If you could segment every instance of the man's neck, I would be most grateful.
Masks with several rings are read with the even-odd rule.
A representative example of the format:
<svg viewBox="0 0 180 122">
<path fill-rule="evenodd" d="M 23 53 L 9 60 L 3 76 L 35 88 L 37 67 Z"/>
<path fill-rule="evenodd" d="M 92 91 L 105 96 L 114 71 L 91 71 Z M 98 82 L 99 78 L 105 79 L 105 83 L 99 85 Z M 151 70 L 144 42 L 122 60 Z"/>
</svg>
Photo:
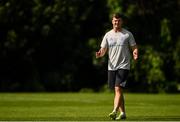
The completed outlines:
<svg viewBox="0 0 180 122">
<path fill-rule="evenodd" d="M 122 28 L 113 28 L 114 32 L 121 32 L 122 30 Z"/>
</svg>

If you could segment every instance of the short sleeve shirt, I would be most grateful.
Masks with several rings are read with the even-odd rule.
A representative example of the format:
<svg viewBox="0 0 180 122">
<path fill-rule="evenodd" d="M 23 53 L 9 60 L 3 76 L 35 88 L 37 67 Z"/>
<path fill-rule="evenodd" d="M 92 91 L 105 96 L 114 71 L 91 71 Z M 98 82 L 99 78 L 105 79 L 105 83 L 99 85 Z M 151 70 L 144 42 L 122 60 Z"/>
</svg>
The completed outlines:
<svg viewBox="0 0 180 122">
<path fill-rule="evenodd" d="M 129 69 L 128 70 L 130 69 L 130 61 L 131 57 L 130 53 L 129 46 L 135 46 L 136 44 L 135 40 L 132 34 L 132 33 L 127 30 L 123 28 L 121 32 L 116 32 L 113 30 L 111 30 L 105 34 L 101 43 L 101 47 L 104 48 L 108 48 L 108 58 L 109 56 L 108 63 L 108 70 Z"/>
</svg>

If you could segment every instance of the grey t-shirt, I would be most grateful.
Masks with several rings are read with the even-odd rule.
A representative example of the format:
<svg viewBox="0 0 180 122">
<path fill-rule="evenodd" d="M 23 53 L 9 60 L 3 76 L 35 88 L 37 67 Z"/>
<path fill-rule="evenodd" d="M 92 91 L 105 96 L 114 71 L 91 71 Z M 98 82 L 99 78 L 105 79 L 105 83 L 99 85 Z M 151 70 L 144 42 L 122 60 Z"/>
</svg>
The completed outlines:
<svg viewBox="0 0 180 122">
<path fill-rule="evenodd" d="M 131 56 L 130 53 L 129 46 L 133 46 L 136 45 L 135 39 L 134 38 L 132 34 L 132 33 L 127 30 L 123 28 L 121 32 L 115 32 L 114 30 L 110 30 L 110 31 L 106 33 L 102 41 L 101 46 L 103 48 L 108 48 L 108 58 L 109 56 L 108 65 L 108 70 L 128 69 L 130 69 L 130 60 Z"/>
</svg>

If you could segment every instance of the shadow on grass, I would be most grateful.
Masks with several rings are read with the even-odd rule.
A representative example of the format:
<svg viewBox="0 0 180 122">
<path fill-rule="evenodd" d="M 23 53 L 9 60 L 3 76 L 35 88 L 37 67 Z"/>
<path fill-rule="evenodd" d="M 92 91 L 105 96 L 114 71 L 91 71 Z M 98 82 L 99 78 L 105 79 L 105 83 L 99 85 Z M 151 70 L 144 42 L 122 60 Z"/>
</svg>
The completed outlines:
<svg viewBox="0 0 180 122">
<path fill-rule="evenodd" d="M 25 118 L 21 117 L 23 118 L 15 118 L 17 117 L 9 118 L 0 118 L 0 121 L 112 121 L 107 117 L 94 117 L 90 116 L 92 117 L 86 116 L 88 117 L 43 117 Z M 180 121 L 180 116 L 168 116 L 164 117 L 152 116 L 135 117 L 131 116 L 132 117 L 129 117 L 125 120 L 122 121 Z"/>
</svg>

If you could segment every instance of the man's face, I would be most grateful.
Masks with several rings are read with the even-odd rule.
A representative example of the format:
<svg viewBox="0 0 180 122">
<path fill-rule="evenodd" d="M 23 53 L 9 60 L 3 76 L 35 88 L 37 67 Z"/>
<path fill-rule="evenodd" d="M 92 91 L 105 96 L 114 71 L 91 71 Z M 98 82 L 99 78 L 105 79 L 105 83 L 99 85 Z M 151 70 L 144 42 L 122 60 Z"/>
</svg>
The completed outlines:
<svg viewBox="0 0 180 122">
<path fill-rule="evenodd" d="M 112 20 L 113 28 L 121 28 L 122 23 L 122 19 L 120 18 L 116 18 L 114 16 Z"/>
</svg>

